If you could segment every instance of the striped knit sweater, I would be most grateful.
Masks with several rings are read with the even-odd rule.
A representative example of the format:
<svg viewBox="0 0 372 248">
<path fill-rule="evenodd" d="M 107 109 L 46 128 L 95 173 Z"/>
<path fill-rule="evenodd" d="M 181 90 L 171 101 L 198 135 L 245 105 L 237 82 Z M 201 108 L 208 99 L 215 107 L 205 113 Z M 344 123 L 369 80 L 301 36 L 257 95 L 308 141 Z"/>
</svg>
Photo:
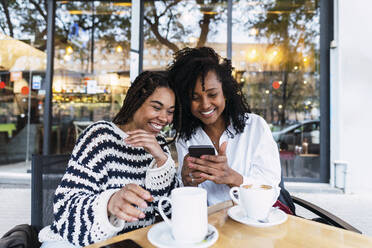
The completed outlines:
<svg viewBox="0 0 372 248">
<path fill-rule="evenodd" d="M 55 193 L 54 202 L 54 220 L 53 224 L 42 229 L 39 235 L 40 242 L 49 241 L 65 240 L 77 246 L 83 246 L 104 240 L 113 236 L 142 227 L 147 226 L 154 223 L 158 200 L 163 196 L 169 196 L 172 189 L 180 185 L 175 176 L 175 165 L 170 155 L 170 150 L 166 146 L 162 149 L 168 154 L 168 159 L 164 165 L 158 168 L 151 154 L 146 152 L 142 147 L 133 147 L 123 142 L 127 135 L 113 123 L 104 121 L 99 121 L 88 127 L 79 138 L 74 148 L 65 174 Z M 135 222 L 126 222 L 113 216 L 108 217 L 107 210 L 108 201 L 114 193 L 129 183 L 134 183 L 148 190 L 154 198 L 153 202 L 149 203 L 147 208 L 141 210 L 146 214 L 145 218 Z M 157 139 L 160 145 L 165 143 L 164 137 L 157 135 Z M 168 206 L 166 212 L 170 211 Z"/>
</svg>

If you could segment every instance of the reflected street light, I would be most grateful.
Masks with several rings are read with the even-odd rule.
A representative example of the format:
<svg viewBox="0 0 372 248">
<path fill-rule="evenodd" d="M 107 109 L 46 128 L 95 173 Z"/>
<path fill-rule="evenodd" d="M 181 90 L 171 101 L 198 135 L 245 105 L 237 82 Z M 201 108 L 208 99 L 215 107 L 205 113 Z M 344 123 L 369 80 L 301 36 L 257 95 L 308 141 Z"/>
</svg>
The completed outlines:
<svg viewBox="0 0 372 248">
<path fill-rule="evenodd" d="M 67 46 L 66 49 L 66 54 L 68 54 L 68 55 L 73 53 L 73 48 L 71 46 Z"/>
<path fill-rule="evenodd" d="M 116 52 L 119 53 L 121 53 L 123 50 L 122 46 L 118 45 L 116 48 Z"/>
</svg>

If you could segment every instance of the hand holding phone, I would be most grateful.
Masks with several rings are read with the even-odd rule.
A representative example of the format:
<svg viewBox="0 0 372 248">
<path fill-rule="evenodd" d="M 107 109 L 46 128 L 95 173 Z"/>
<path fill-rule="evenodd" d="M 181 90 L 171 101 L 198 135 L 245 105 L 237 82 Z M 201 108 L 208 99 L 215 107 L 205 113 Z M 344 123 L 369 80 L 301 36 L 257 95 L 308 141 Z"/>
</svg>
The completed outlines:
<svg viewBox="0 0 372 248">
<path fill-rule="evenodd" d="M 191 145 L 193 146 L 189 146 L 188 151 L 189 149 L 189 155 L 192 157 L 200 158 L 203 155 L 215 155 L 215 150 L 213 146 L 209 145 Z"/>
</svg>

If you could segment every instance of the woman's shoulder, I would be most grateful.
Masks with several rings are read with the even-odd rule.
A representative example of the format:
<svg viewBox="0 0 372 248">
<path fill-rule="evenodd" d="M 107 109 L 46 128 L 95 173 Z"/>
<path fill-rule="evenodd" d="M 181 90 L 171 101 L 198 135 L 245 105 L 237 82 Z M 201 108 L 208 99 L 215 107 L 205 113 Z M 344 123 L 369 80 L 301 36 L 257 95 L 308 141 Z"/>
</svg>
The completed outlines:
<svg viewBox="0 0 372 248">
<path fill-rule="evenodd" d="M 266 122 L 261 116 L 254 113 L 247 113 L 245 114 L 246 120 L 246 124 L 253 124 L 266 123 Z"/>
<path fill-rule="evenodd" d="M 197 127 L 194 131 L 190 137 L 190 138 L 185 137 L 187 136 L 178 136 L 176 140 L 176 144 L 180 144 L 185 145 L 183 144 L 197 142 L 203 139 L 204 139 L 204 132 L 202 128 L 203 127 Z"/>
<path fill-rule="evenodd" d="M 83 137 L 87 138 L 88 137 L 92 138 L 100 136 L 109 134 L 114 135 L 119 135 L 119 130 L 114 123 L 102 120 L 103 121 L 98 121 L 91 124 L 83 131 L 79 138 L 83 138 Z"/>
<path fill-rule="evenodd" d="M 81 122 L 86 126 L 86 130 L 89 129 L 96 127 L 103 127 L 108 126 L 106 127 L 112 126 L 113 123 L 108 121 L 102 120 L 94 122 Z M 88 125 L 86 124 L 90 124 Z"/>
<path fill-rule="evenodd" d="M 87 131 L 98 130 L 107 129 L 114 130 L 114 125 L 116 124 L 112 124 L 114 123 L 107 121 L 101 120 L 96 122 L 95 122 L 88 126 L 85 130 Z"/>
<path fill-rule="evenodd" d="M 269 128 L 267 123 L 264 118 L 256 114 L 252 113 L 248 113 L 244 116 L 246 116 L 246 123 L 245 130 L 249 129 L 251 131 L 252 129 L 259 130 L 263 131 Z"/>
</svg>

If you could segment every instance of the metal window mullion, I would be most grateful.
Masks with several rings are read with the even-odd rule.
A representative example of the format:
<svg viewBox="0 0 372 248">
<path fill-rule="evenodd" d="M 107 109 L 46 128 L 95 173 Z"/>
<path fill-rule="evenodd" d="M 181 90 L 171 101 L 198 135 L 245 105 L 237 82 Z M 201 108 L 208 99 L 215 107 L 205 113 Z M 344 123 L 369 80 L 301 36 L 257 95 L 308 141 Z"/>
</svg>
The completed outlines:
<svg viewBox="0 0 372 248">
<path fill-rule="evenodd" d="M 228 0 L 227 5 L 228 3 L 227 10 L 227 58 L 231 60 L 232 58 L 232 4 L 233 6 L 232 0 Z"/>
<path fill-rule="evenodd" d="M 333 0 L 331 1 L 320 1 L 320 133 L 320 181 L 329 183 L 330 177 L 330 43 L 333 38 Z"/>
<path fill-rule="evenodd" d="M 51 134 L 52 112 L 52 85 L 53 81 L 54 59 L 54 41 L 55 19 L 55 15 L 56 5 L 54 0 L 48 0 L 47 11 L 47 64 L 45 80 L 45 90 L 44 109 L 44 113 L 43 122 L 44 126 L 43 139 L 43 155 L 47 155 L 50 154 L 50 138 Z"/>
</svg>

